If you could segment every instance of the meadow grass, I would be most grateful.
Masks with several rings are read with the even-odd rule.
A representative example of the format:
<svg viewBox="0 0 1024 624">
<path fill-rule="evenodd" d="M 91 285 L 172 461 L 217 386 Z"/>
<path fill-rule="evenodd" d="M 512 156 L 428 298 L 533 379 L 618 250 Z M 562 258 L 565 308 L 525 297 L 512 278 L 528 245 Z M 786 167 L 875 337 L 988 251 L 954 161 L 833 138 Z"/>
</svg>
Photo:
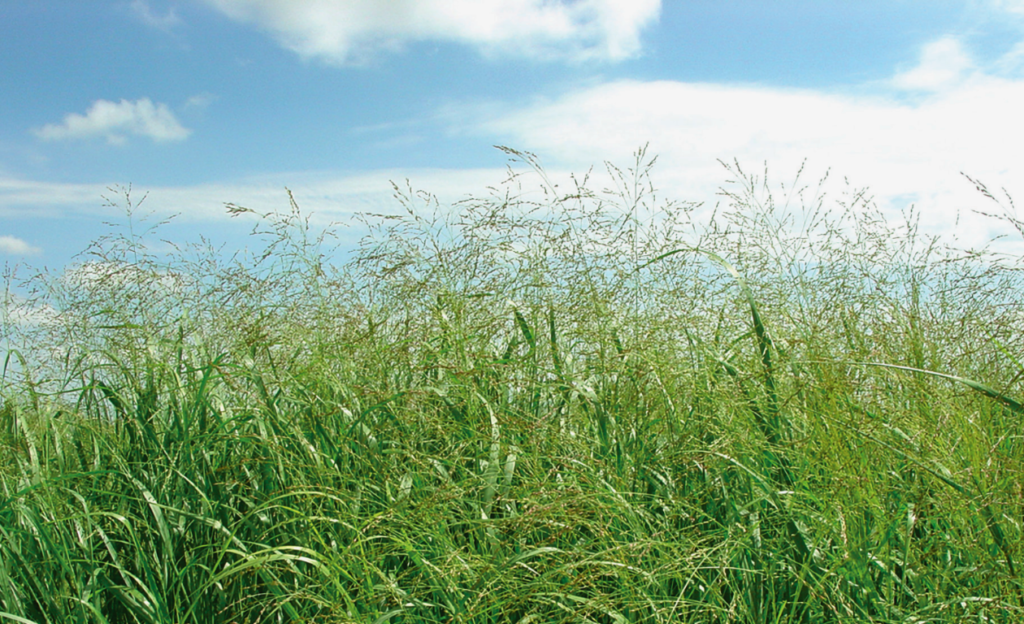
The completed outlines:
<svg viewBox="0 0 1024 624">
<path fill-rule="evenodd" d="M 16 305 L 48 313 L 43 321 L 25 322 L 9 293 L 3 330 L 9 342 L 0 401 L 0 622 L 215 623 L 282 622 L 669 622 L 762 624 L 804 622 L 1024 622 L 1022 571 L 1024 312 L 1020 261 L 983 250 L 955 250 L 918 234 L 915 219 L 888 224 L 862 192 L 831 199 L 796 184 L 785 197 L 774 198 L 765 180 L 734 166 L 719 210 L 657 200 L 645 152 L 625 171 L 608 166 L 615 188 L 595 193 L 584 176 L 568 192 L 550 182 L 531 155 L 507 150 L 526 167 L 484 196 L 442 208 L 429 196 L 395 188 L 403 215 L 365 218 L 369 233 L 347 263 L 331 264 L 332 248 L 297 209 L 263 216 L 236 205 L 229 212 L 258 222 L 259 251 L 226 257 L 204 242 L 156 257 L 135 229 L 97 241 L 75 269 L 7 284 L 29 295 Z M 140 225 L 125 194 L 132 229 Z"/>
</svg>

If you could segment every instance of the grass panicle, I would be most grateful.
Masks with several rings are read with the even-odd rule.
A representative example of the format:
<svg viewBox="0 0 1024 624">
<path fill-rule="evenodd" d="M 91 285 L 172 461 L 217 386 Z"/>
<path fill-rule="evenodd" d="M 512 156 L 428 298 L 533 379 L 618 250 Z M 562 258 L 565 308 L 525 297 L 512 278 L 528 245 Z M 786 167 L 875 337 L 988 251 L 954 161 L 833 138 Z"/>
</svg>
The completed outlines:
<svg viewBox="0 0 1024 624">
<path fill-rule="evenodd" d="M 607 191 L 594 190 L 598 174 L 554 180 L 533 155 L 503 148 L 513 161 L 506 182 L 453 206 L 397 185 L 398 214 L 361 217 L 368 233 L 343 263 L 332 246 L 332 230 L 318 231 L 291 198 L 284 213 L 261 214 L 229 204 L 230 215 L 253 221 L 256 251 L 228 254 L 204 241 L 160 256 L 149 246 L 159 230 L 124 190 L 128 228 L 98 241 L 63 273 L 8 274 L 1 329 L 7 345 L 0 389 L 0 622 L 162 624 L 245 622 L 669 623 L 762 624 L 788 622 L 1018 622 L 1024 620 L 1024 587 L 1017 568 L 1022 558 L 1024 287 L 1019 259 L 985 249 L 960 250 L 920 234 L 915 214 L 891 224 L 859 189 L 832 198 L 798 178 L 780 191 L 732 162 L 719 206 L 661 201 L 651 180 L 652 159 L 641 149 L 630 167 L 606 166 Z"/>
</svg>

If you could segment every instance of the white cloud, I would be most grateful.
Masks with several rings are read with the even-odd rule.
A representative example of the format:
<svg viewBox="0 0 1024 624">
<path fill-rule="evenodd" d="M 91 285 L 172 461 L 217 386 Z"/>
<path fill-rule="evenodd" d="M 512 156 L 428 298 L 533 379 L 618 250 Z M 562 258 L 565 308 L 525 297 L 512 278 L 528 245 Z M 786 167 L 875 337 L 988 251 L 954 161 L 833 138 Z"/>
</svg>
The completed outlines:
<svg viewBox="0 0 1024 624">
<path fill-rule="evenodd" d="M 992 5 L 998 10 L 1001 10 L 1012 13 L 1024 14 L 1024 0 L 991 0 Z"/>
<path fill-rule="evenodd" d="M 0 237 L 0 253 L 8 255 L 20 256 L 33 255 L 37 255 L 41 253 L 41 249 L 35 247 L 24 241 L 16 237 L 4 235 Z"/>
<path fill-rule="evenodd" d="M 111 144 L 123 144 L 129 135 L 147 137 L 157 142 L 180 141 L 188 137 L 191 131 L 183 127 L 166 104 L 154 104 L 148 97 L 133 101 L 122 100 L 117 103 L 105 100 L 96 100 L 85 114 L 69 113 L 61 124 L 48 124 L 36 131 L 37 136 L 45 140 L 85 139 L 103 137 Z"/>
<path fill-rule="evenodd" d="M 716 191 L 727 179 L 719 160 L 738 160 L 749 170 L 759 170 L 765 162 L 774 180 L 789 180 L 806 158 L 810 164 L 803 180 L 813 184 L 828 167 L 836 183 L 847 177 L 855 187 L 868 186 L 879 207 L 896 219 L 911 202 L 919 209 L 925 232 L 958 236 L 962 245 L 981 245 L 1002 228 L 998 223 L 972 213 L 974 209 L 994 210 L 960 172 L 981 180 L 994 190 L 1006 187 L 1013 196 L 1024 193 L 1020 181 L 1024 166 L 1024 124 L 1019 123 L 1019 111 L 1024 108 L 1024 81 L 995 77 L 965 65 L 955 80 L 943 82 L 940 89 L 922 92 L 909 101 L 894 79 L 883 83 L 890 91 L 880 94 L 875 83 L 863 92 L 832 93 L 817 90 L 667 81 L 617 81 L 575 90 L 522 107 L 453 108 L 438 115 L 456 133 L 535 152 L 548 164 L 553 177 L 568 171 L 582 172 L 603 160 L 628 165 L 635 148 L 650 141 L 649 153 L 660 157 L 653 179 L 663 197 L 714 203 Z M 146 206 L 163 214 L 184 213 L 179 222 L 227 219 L 223 204 L 230 201 L 262 212 L 287 209 L 284 186 L 292 188 L 301 207 L 324 220 L 346 221 L 353 212 L 392 212 L 397 209 L 388 180 L 412 179 L 413 186 L 437 193 L 443 202 L 482 192 L 504 179 L 503 171 L 491 169 L 447 170 L 412 169 L 320 174 L 279 173 L 273 177 L 188 187 L 150 188 Z M 0 215 L 61 211 L 61 206 L 77 206 L 76 210 L 110 214 L 96 199 L 106 192 L 103 185 L 57 185 L 0 178 Z M 943 49 L 966 54 L 943 40 L 922 50 L 922 62 Z"/>
<path fill-rule="evenodd" d="M 190 278 L 186 275 L 162 269 L 156 270 L 122 261 L 100 260 L 67 266 L 59 278 L 68 287 L 79 290 L 117 289 L 133 285 L 144 285 L 156 292 L 160 290 L 172 294 L 182 292 L 187 286 Z M 172 251 L 171 247 L 165 251 Z"/>
<path fill-rule="evenodd" d="M 168 10 L 166 14 L 159 14 L 152 9 L 146 0 L 135 0 L 129 5 L 131 10 L 144 24 L 161 30 L 168 31 L 174 27 L 179 25 L 183 22 L 178 16 L 173 8 Z"/>
<path fill-rule="evenodd" d="M 15 218 L 59 218 L 71 213 L 98 208 L 102 203 L 101 196 L 106 193 L 106 184 L 82 184 L 54 183 L 35 181 L 0 175 L 0 217 Z"/>
<path fill-rule="evenodd" d="M 205 109 L 215 102 L 218 98 L 217 96 L 209 93 L 202 93 L 188 98 L 182 108 L 184 110 L 190 110 L 197 109 L 201 110 Z"/>
<path fill-rule="evenodd" d="M 491 110 L 478 115 L 477 132 L 497 136 L 506 144 L 535 152 L 561 168 L 581 170 L 599 158 L 626 164 L 635 148 L 650 141 L 649 153 L 660 157 L 654 180 L 668 197 L 704 201 L 712 198 L 726 176 L 717 159 L 730 162 L 735 158 L 748 169 L 759 170 L 767 162 L 774 179 L 790 179 L 806 158 L 813 176 L 831 168 L 834 179 L 846 177 L 857 187 L 868 186 L 879 206 L 895 217 L 912 202 L 920 211 L 925 232 L 958 236 L 962 245 L 981 245 L 1000 227 L 990 219 L 973 214 L 973 209 L 994 209 L 960 173 L 964 172 L 996 189 L 1006 186 L 1010 192 L 1024 193 L 1019 181 L 1024 169 L 1024 125 L 1018 121 L 1024 105 L 1024 82 L 975 74 L 911 104 L 899 95 L 842 94 L 751 85 L 698 84 L 669 81 L 619 81 L 577 90 L 496 116 Z M 458 111 L 462 125 L 474 115 L 471 110 Z M 804 181 L 814 183 L 818 178 L 807 176 Z"/>
<path fill-rule="evenodd" d="M 641 49 L 640 33 L 643 28 L 658 19 L 661 0 L 393 0 L 386 2 L 375 0 L 204 0 L 233 19 L 253 24 L 272 33 L 281 44 L 307 58 L 316 58 L 335 64 L 358 63 L 383 50 L 394 50 L 412 41 L 451 41 L 474 46 L 487 54 L 508 53 L 551 58 L 619 60 L 637 55 Z"/>
<path fill-rule="evenodd" d="M 58 317 L 56 310 L 50 305 L 36 305 L 23 298 L 8 292 L 0 303 L 0 322 L 5 322 L 15 327 L 27 328 L 40 326 L 54 321 Z M 0 346 L 9 346 L 9 343 L 3 342 Z M 4 342 L 9 337 L 3 336 Z"/>
<path fill-rule="evenodd" d="M 896 74 L 892 82 L 896 88 L 908 90 L 935 91 L 955 85 L 967 71 L 973 68 L 973 62 L 956 38 L 946 37 L 930 43 L 923 48 L 919 64 L 910 70 Z"/>
</svg>

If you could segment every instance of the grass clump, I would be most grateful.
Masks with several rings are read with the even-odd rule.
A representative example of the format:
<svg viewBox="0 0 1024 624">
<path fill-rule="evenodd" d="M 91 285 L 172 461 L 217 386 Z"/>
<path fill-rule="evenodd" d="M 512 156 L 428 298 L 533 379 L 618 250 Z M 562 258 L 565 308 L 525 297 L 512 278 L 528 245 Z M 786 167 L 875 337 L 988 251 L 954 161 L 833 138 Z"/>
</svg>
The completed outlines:
<svg viewBox="0 0 1024 624">
<path fill-rule="evenodd" d="M 396 189 L 404 214 L 365 220 L 370 231 L 348 263 L 333 265 L 330 246 L 297 211 L 255 216 L 264 249 L 227 258 L 204 243 L 161 258 L 148 252 L 143 234 L 99 240 L 79 265 L 56 277 L 40 274 L 20 284 L 29 300 L 8 296 L 4 331 L 9 340 L 0 406 L 0 622 L 520 622 L 1017 622 L 1023 618 L 1022 541 L 1021 273 L 1014 261 L 987 251 L 961 252 L 919 235 L 914 221 L 892 226 L 857 192 L 833 201 L 800 188 L 776 201 L 763 179 L 733 167 L 724 207 L 698 223 L 703 207 L 657 201 L 643 150 L 630 170 L 608 169 L 617 188 L 596 194 L 584 176 L 567 192 L 549 181 L 531 155 L 508 151 L 527 167 L 487 195 L 442 208 L 431 197 Z M 42 321 L 26 322 L 25 310 L 47 311 Z"/>
</svg>

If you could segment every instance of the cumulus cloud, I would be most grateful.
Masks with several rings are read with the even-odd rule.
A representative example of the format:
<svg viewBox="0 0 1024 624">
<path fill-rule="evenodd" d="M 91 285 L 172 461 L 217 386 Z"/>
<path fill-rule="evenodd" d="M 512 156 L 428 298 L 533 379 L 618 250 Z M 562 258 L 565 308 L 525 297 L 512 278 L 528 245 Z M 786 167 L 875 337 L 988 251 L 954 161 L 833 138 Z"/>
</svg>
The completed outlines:
<svg viewBox="0 0 1024 624">
<path fill-rule="evenodd" d="M 7 255 L 18 256 L 26 256 L 37 255 L 41 253 L 41 249 L 37 248 L 18 238 L 5 235 L 0 237 L 0 253 Z"/>
<path fill-rule="evenodd" d="M 33 305 L 30 301 L 8 292 L 4 298 L 0 300 L 0 321 L 8 323 L 15 327 L 28 328 L 41 326 L 55 320 L 58 315 L 55 309 L 48 305 Z M 10 348 L 9 336 L 0 336 L 0 347 Z"/>
<path fill-rule="evenodd" d="M 955 37 L 946 37 L 925 46 L 922 51 L 919 64 L 910 70 L 899 73 L 892 80 L 893 85 L 899 89 L 929 91 L 935 91 L 952 86 L 963 77 L 965 73 L 973 67 L 973 62 Z"/>
<path fill-rule="evenodd" d="M 111 144 L 124 144 L 130 135 L 144 137 L 160 142 L 181 141 L 188 137 L 191 131 L 183 126 L 166 104 L 154 104 L 148 97 L 133 101 L 122 100 L 118 102 L 96 100 L 84 115 L 76 113 L 67 114 L 61 124 L 48 124 L 36 131 L 37 136 L 45 140 L 89 139 L 103 136 Z"/>
<path fill-rule="evenodd" d="M 967 67 L 956 47 L 945 40 L 924 48 L 922 67 L 928 67 L 934 57 L 949 56 L 960 63 L 956 81 L 922 72 L 915 84 L 930 87 L 921 100 L 907 103 L 901 92 L 846 94 L 765 86 L 622 80 L 581 89 L 495 115 L 491 109 L 477 114 L 477 131 L 499 137 L 504 143 L 533 151 L 562 166 L 577 169 L 591 165 L 596 155 L 622 164 L 638 146 L 650 141 L 650 153 L 659 155 L 658 180 L 670 196 L 704 201 L 713 195 L 725 176 L 718 159 L 729 162 L 736 158 L 749 169 L 758 169 L 767 162 L 777 179 L 794 174 L 806 158 L 818 174 L 829 168 L 857 186 L 869 186 L 879 206 L 896 216 L 912 202 L 921 211 L 923 228 L 933 233 L 958 234 L 963 244 L 982 244 L 994 231 L 994 222 L 974 214 L 972 209 L 992 209 L 960 172 L 982 179 L 990 188 L 1023 191 L 1018 182 L 1024 169 L 1024 126 L 1019 121 L 1019 111 L 1024 109 L 1024 82 L 989 76 L 976 72 L 961 77 Z M 461 124 L 474 115 L 472 110 L 455 111 Z"/>
<path fill-rule="evenodd" d="M 546 58 L 620 60 L 637 55 L 641 50 L 640 35 L 643 28 L 656 20 L 660 12 L 660 0 L 392 0 L 388 2 L 372 0 L 204 0 L 210 5 L 234 19 L 252 24 L 271 33 L 284 46 L 305 57 L 315 58 L 336 64 L 358 63 L 383 50 L 393 50 L 413 41 L 449 41 L 475 46 L 486 54 L 509 53 Z"/>
</svg>

